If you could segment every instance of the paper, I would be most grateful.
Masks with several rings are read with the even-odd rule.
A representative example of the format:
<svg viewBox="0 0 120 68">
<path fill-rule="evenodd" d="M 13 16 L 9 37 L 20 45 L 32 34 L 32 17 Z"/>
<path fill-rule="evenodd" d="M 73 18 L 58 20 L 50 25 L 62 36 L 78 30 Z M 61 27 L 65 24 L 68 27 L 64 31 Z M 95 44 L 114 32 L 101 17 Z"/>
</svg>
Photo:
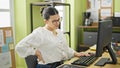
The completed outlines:
<svg viewBox="0 0 120 68">
<path fill-rule="evenodd" d="M 98 3 L 100 1 L 96 0 L 88 0 L 90 5 L 90 9 L 98 9 L 99 6 Z"/>
<path fill-rule="evenodd" d="M 101 17 L 105 17 L 112 16 L 111 11 L 111 9 L 101 9 Z"/>
<path fill-rule="evenodd" d="M 12 42 L 13 42 L 13 37 L 7 37 L 6 40 L 6 44 L 8 44 Z"/>
<path fill-rule="evenodd" d="M 111 7 L 112 5 L 112 0 L 101 0 L 101 7 Z"/>
<path fill-rule="evenodd" d="M 10 52 L 6 52 L 4 53 L 0 53 L 0 68 L 10 68 L 12 65 L 11 61 L 11 57 Z"/>
<path fill-rule="evenodd" d="M 14 44 L 13 43 L 9 43 L 9 48 L 10 50 L 14 49 Z"/>
<path fill-rule="evenodd" d="M 3 30 L 0 30 L 0 47 L 4 45 L 4 39 Z"/>
<path fill-rule="evenodd" d="M 115 17 L 120 17 L 120 12 L 115 12 L 114 16 L 115 14 Z"/>
<path fill-rule="evenodd" d="M 91 13 L 91 17 L 90 17 L 93 21 L 94 22 L 98 22 L 99 21 L 99 17 L 98 12 L 97 10 L 93 10 Z"/>
<path fill-rule="evenodd" d="M 4 53 L 9 51 L 9 47 L 8 44 L 5 44 L 5 45 L 1 47 L 1 52 Z"/>
<path fill-rule="evenodd" d="M 11 30 L 5 30 L 5 33 L 6 37 L 11 37 L 12 35 L 12 34 Z"/>
<path fill-rule="evenodd" d="M 89 50 L 95 51 L 96 49 L 96 44 L 95 44 L 89 48 L 91 49 Z"/>
<path fill-rule="evenodd" d="M 92 20 L 92 22 L 98 22 L 99 19 L 98 12 L 96 9 L 89 9 L 85 11 L 87 12 L 91 12 L 90 20 L 91 18 Z"/>
</svg>

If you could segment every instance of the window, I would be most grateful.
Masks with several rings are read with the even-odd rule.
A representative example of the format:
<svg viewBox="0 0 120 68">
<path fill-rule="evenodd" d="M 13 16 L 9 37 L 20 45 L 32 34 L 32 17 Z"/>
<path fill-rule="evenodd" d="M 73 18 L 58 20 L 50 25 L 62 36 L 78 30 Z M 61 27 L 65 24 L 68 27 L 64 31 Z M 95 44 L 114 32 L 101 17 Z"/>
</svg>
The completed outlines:
<svg viewBox="0 0 120 68">
<path fill-rule="evenodd" d="M 0 0 L 0 27 L 10 27 L 12 23 L 11 21 L 12 17 L 11 14 L 12 16 L 11 12 L 12 6 L 11 7 L 12 3 L 11 1 L 13 0 Z"/>
<path fill-rule="evenodd" d="M 65 25 L 66 25 L 65 18 L 66 18 L 65 13 L 65 6 L 55 6 L 55 7 L 59 12 L 59 14 L 62 19 L 60 26 L 60 29 L 65 32 L 66 31 L 65 28 L 66 28 Z M 61 0 L 62 3 L 64 3 L 64 0 Z"/>
<path fill-rule="evenodd" d="M 70 26 L 69 22 L 71 22 L 67 20 L 70 20 L 66 18 L 69 16 L 69 12 L 66 13 L 67 9 L 69 9 L 69 7 L 67 6 L 55 6 L 55 8 L 59 11 L 59 15 L 63 18 L 62 19 L 60 26 L 61 32 L 62 30 L 65 34 L 66 33 L 65 35 L 70 46 L 70 38 L 69 34 L 68 34 L 65 32 L 69 32 L 70 31 L 70 27 L 69 24 Z M 65 3 L 65 0 L 60 0 L 62 1 L 59 0 L 60 2 Z"/>
</svg>

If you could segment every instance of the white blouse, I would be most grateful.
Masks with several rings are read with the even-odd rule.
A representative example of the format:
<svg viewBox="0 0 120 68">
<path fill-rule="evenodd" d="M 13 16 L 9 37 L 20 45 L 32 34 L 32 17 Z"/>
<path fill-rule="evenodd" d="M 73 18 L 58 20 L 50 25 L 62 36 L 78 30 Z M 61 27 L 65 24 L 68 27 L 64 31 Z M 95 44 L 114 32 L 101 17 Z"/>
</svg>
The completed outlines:
<svg viewBox="0 0 120 68">
<path fill-rule="evenodd" d="M 76 52 L 72 49 L 68 47 L 70 46 L 67 45 L 66 39 L 63 33 L 58 29 L 55 31 L 57 31 L 57 35 L 56 36 L 52 33 L 54 32 L 52 32 L 47 29 L 43 27 L 40 27 L 36 29 L 30 34 L 18 43 L 15 48 L 16 51 L 19 55 L 20 56 L 25 58 L 26 57 L 29 55 L 35 55 L 35 50 L 38 49 L 39 49 L 42 55 L 43 59 L 47 65 L 47 63 L 51 63 L 63 60 L 69 59 L 73 57 L 74 56 L 74 52 Z"/>
</svg>

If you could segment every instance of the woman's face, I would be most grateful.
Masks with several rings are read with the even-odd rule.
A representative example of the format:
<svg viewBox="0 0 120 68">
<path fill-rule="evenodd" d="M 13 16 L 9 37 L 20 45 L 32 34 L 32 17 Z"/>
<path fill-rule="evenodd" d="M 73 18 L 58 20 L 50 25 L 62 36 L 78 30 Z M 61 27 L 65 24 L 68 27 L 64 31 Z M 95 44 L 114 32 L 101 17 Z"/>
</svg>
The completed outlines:
<svg viewBox="0 0 120 68">
<path fill-rule="evenodd" d="M 50 17 L 47 21 L 46 19 L 46 23 L 47 27 L 51 30 L 54 30 L 58 28 L 59 28 L 60 20 L 61 20 L 59 15 L 58 14 L 54 15 L 50 16 Z"/>
</svg>

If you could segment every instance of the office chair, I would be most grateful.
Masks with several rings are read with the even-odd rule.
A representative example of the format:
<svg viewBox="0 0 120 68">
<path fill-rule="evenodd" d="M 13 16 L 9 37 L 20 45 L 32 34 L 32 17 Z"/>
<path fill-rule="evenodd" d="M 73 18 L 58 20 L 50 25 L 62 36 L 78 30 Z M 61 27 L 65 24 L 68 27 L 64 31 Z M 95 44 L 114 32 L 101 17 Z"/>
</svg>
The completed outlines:
<svg viewBox="0 0 120 68">
<path fill-rule="evenodd" d="M 38 64 L 37 61 L 37 56 L 33 55 L 29 55 L 31 56 L 27 56 L 25 59 L 27 66 L 27 68 L 36 68 L 37 64 Z"/>
</svg>

